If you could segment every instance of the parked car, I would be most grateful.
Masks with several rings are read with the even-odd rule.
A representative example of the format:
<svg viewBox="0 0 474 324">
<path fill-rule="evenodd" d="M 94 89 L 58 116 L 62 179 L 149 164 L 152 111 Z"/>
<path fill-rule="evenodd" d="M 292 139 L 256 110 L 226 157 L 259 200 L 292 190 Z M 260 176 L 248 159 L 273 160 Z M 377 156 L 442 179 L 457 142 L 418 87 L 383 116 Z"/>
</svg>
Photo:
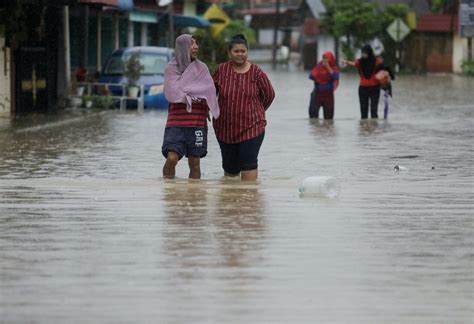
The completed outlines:
<svg viewBox="0 0 474 324">
<path fill-rule="evenodd" d="M 105 83 L 128 84 L 128 80 L 124 75 L 124 62 L 134 53 L 138 52 L 140 55 L 140 62 L 144 67 L 140 77 L 136 83 L 139 86 L 144 85 L 144 104 L 145 108 L 168 108 L 168 103 L 163 93 L 164 77 L 164 72 L 166 64 L 174 57 L 174 49 L 163 47 L 150 47 L 135 47 L 119 49 L 115 50 L 108 58 L 104 66 L 99 79 L 99 83 Z M 114 96 L 122 96 L 122 87 L 110 86 L 109 89 Z M 136 101 L 129 101 L 126 106 L 134 105 L 136 108 Z"/>
</svg>

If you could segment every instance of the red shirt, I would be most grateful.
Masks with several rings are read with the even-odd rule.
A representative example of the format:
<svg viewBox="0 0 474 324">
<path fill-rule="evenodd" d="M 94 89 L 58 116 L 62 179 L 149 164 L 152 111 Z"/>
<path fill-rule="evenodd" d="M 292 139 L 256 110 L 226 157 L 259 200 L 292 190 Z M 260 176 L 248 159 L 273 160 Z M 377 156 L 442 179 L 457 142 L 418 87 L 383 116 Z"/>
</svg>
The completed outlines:
<svg viewBox="0 0 474 324">
<path fill-rule="evenodd" d="M 365 87 L 372 87 L 377 86 L 379 85 L 379 81 L 377 80 L 375 76 L 376 76 L 377 68 L 375 68 L 373 73 L 372 74 L 370 79 L 365 78 L 361 70 L 360 61 L 359 59 L 355 61 L 355 65 L 357 68 L 359 72 L 360 76 L 360 86 Z M 376 58 L 376 60 L 375 67 L 379 66 L 383 62 L 378 58 Z"/>
<path fill-rule="evenodd" d="M 234 144 L 257 137 L 264 132 L 266 124 L 265 112 L 271 104 L 275 96 L 274 90 L 266 74 L 257 65 L 251 64 L 249 71 L 245 73 L 239 73 L 235 72 L 230 62 L 219 65 L 213 77 L 218 93 L 218 101 L 220 109 L 220 117 L 213 121 L 216 136 L 219 141 L 230 144 Z"/>
<path fill-rule="evenodd" d="M 167 123 L 166 124 L 166 128 L 172 127 L 193 128 L 207 128 L 207 121 L 209 108 L 205 102 L 201 103 L 192 103 L 192 111 L 188 112 L 186 109 L 186 104 L 182 103 L 170 103 L 169 107 Z"/>
</svg>

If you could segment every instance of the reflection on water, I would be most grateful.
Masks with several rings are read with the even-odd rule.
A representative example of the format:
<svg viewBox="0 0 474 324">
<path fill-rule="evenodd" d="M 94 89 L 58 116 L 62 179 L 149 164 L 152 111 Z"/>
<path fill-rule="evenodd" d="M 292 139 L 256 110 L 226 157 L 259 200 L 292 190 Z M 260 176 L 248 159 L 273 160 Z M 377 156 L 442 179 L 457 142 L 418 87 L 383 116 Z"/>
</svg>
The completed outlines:
<svg viewBox="0 0 474 324">
<path fill-rule="evenodd" d="M 336 135 L 336 129 L 334 120 L 314 119 L 309 119 L 310 123 L 313 127 L 314 131 L 315 134 L 322 137 L 328 137 Z"/>
<path fill-rule="evenodd" d="M 163 200 L 165 207 L 167 224 L 164 235 L 168 254 L 178 269 L 186 270 L 195 267 L 208 267 L 211 258 L 212 264 L 219 263 L 226 267 L 244 267 L 255 266 L 258 259 L 259 244 L 264 237 L 265 200 L 257 185 L 251 185 L 239 186 L 236 181 L 224 180 L 211 190 L 199 182 L 187 181 L 167 182 L 163 190 Z"/>
<path fill-rule="evenodd" d="M 361 120 L 357 97 L 358 76 L 345 76 L 337 93 L 335 121 L 307 119 L 307 100 L 312 86 L 305 73 L 277 71 L 269 73 L 278 95 L 268 113 L 267 135 L 259 157 L 260 183 L 249 184 L 221 179 L 220 150 L 210 127 L 209 154 L 202 162 L 203 181 L 189 181 L 187 163 L 178 164 L 176 181 L 161 180 L 161 145 L 166 112 L 72 114 L 72 119 L 58 116 L 46 123 L 38 116 L 0 124 L 0 320 L 6 323 L 140 323 L 144 322 L 183 323 L 470 323 L 474 315 L 473 192 L 474 171 L 472 78 L 403 76 L 396 79 L 396 97 L 392 100 L 389 120 Z M 333 176 L 342 184 L 339 199 L 300 199 L 297 189 L 302 180 L 310 176 Z M 395 164 L 410 169 L 406 172 L 393 172 Z"/>
<path fill-rule="evenodd" d="M 261 243 L 265 235 L 265 202 L 263 194 L 259 189 L 257 185 L 245 187 L 235 187 L 230 183 L 221 187 L 216 194 L 216 207 L 213 213 L 213 224 L 216 229 L 215 236 L 218 242 L 218 248 L 224 257 L 225 265 L 231 267 L 245 267 L 256 266 L 260 257 Z"/>
<path fill-rule="evenodd" d="M 366 119 L 364 120 L 360 120 L 359 123 L 359 135 L 362 136 L 378 135 L 384 133 L 384 131 L 387 126 L 387 122 L 376 119 Z"/>
<path fill-rule="evenodd" d="M 202 186 L 199 182 L 187 181 L 177 182 L 168 180 L 163 189 L 163 199 L 166 216 L 166 225 L 164 235 L 167 254 L 171 257 L 165 260 L 165 263 L 171 263 L 175 265 L 176 269 L 181 270 L 187 275 L 194 275 L 189 270 L 203 265 L 199 263 L 204 261 L 203 256 L 209 256 L 211 252 L 209 248 L 211 239 L 208 230 L 209 217 L 208 194 L 206 188 Z"/>
</svg>

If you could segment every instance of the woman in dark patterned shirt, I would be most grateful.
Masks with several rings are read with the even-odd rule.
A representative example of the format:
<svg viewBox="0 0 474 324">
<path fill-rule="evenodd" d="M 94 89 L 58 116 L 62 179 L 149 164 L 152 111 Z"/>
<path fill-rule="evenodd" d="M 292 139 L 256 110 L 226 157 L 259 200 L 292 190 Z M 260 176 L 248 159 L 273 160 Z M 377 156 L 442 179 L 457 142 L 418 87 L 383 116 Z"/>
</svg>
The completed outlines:
<svg viewBox="0 0 474 324">
<path fill-rule="evenodd" d="M 258 153 L 264 138 L 266 122 L 265 112 L 270 106 L 275 96 L 274 90 L 266 74 L 256 65 L 248 62 L 248 43 L 243 35 L 236 35 L 231 40 L 229 46 L 229 61 L 219 65 L 213 76 L 218 94 L 218 101 L 220 109 L 220 115 L 219 119 L 212 121 L 222 154 L 222 163 L 225 175 L 231 177 L 240 176 L 243 181 L 255 181 L 258 176 Z"/>
</svg>

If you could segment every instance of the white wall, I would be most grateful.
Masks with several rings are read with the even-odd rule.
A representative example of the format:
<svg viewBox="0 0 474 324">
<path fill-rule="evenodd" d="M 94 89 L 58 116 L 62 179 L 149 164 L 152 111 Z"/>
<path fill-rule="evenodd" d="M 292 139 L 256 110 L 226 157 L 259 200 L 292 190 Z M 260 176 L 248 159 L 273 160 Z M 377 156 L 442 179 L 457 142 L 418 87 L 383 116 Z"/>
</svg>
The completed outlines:
<svg viewBox="0 0 474 324">
<path fill-rule="evenodd" d="M 463 61 L 467 59 L 467 50 L 468 52 L 467 45 L 467 38 L 462 38 L 456 33 L 453 39 L 453 72 L 458 73 L 462 73 L 462 68 L 461 66 Z"/>
<path fill-rule="evenodd" d="M 318 61 L 322 59 L 322 53 L 326 51 L 331 51 L 335 56 L 335 41 L 334 37 L 325 34 L 321 34 L 317 36 L 318 50 Z"/>
<path fill-rule="evenodd" d="M 269 45 L 273 44 L 273 33 L 274 33 L 273 29 L 259 29 L 258 32 L 258 43 L 262 45 Z M 281 44 L 283 37 L 284 33 L 280 31 L 278 33 L 277 40 L 277 44 Z"/>
<path fill-rule="evenodd" d="M 197 8 L 196 1 L 185 0 L 184 2 L 183 15 L 188 16 L 195 16 Z"/>
<path fill-rule="evenodd" d="M 5 39 L 2 37 L 0 37 L 0 117 L 9 117 L 11 113 L 10 92 L 10 68 L 9 70 L 10 64 L 10 52 L 8 48 L 5 50 L 7 51 L 6 56 L 7 61 L 5 65 L 5 54 L 3 51 Z M 5 72 L 5 66 L 8 67 Z"/>
</svg>

